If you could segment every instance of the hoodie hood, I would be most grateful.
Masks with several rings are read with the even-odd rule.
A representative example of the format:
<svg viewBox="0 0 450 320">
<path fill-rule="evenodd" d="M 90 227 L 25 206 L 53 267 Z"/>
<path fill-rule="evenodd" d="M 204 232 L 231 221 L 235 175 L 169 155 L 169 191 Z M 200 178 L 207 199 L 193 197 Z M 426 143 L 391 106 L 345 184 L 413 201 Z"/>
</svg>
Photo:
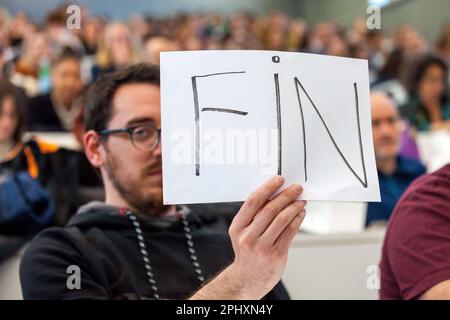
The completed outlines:
<svg viewBox="0 0 450 320">
<path fill-rule="evenodd" d="M 67 227 L 71 227 L 75 226 L 80 229 L 97 228 L 108 230 L 129 229 L 133 226 L 127 217 L 120 213 L 120 208 L 115 206 L 109 205 L 102 202 L 94 201 L 80 207 L 76 214 L 70 220 L 67 225 Z M 143 229 L 149 229 L 155 231 L 173 228 L 181 228 L 182 224 L 180 220 L 176 215 L 168 216 L 147 216 L 137 214 Z M 184 212 L 189 223 L 199 226 L 202 224 L 201 219 L 196 215 L 186 206 L 177 206 L 177 211 L 180 212 L 180 211 Z"/>
</svg>

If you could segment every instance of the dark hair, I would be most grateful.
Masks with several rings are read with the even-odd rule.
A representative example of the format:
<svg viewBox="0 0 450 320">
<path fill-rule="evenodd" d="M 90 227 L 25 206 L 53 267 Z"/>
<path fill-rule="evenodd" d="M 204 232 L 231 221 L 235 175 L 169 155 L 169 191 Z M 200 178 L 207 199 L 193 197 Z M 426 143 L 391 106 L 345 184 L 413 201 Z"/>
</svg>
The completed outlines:
<svg viewBox="0 0 450 320">
<path fill-rule="evenodd" d="M 85 131 L 94 130 L 98 132 L 106 129 L 113 113 L 112 101 L 116 92 L 120 86 L 127 84 L 140 83 L 146 83 L 160 86 L 160 70 L 158 65 L 154 65 L 143 63 L 138 63 L 120 71 L 104 75 L 92 85 L 88 92 L 84 117 L 84 123 Z"/>
<path fill-rule="evenodd" d="M 25 131 L 26 115 L 27 99 L 24 92 L 19 88 L 15 86 L 9 82 L 5 80 L 0 79 L 0 113 L 4 100 L 8 97 L 13 98 L 14 102 L 14 106 L 17 119 L 17 126 L 14 131 L 12 137 L 14 144 L 21 142 L 24 131 Z"/>
<path fill-rule="evenodd" d="M 66 47 L 62 49 L 62 50 L 58 55 L 51 60 L 51 67 L 53 68 L 60 64 L 62 62 L 63 62 L 67 60 L 73 60 L 79 63 L 81 62 L 80 56 L 76 51 L 68 47 Z"/>
<path fill-rule="evenodd" d="M 427 71 L 430 66 L 435 65 L 441 68 L 444 73 L 445 90 L 441 98 L 442 102 L 446 102 L 448 98 L 448 67 L 445 61 L 438 57 L 433 55 L 426 55 L 419 60 L 415 66 L 411 74 L 412 75 L 410 79 L 409 86 L 409 90 L 411 95 L 417 94 L 417 87 L 422 80 L 426 71 Z"/>
<path fill-rule="evenodd" d="M 66 19 L 66 9 L 67 5 L 62 5 L 49 12 L 46 17 L 46 23 L 48 24 L 65 25 Z"/>
<path fill-rule="evenodd" d="M 396 49 L 390 53 L 384 65 L 380 70 L 378 74 L 378 82 L 381 82 L 399 78 L 400 71 L 404 64 L 404 53 L 400 50 Z"/>
</svg>

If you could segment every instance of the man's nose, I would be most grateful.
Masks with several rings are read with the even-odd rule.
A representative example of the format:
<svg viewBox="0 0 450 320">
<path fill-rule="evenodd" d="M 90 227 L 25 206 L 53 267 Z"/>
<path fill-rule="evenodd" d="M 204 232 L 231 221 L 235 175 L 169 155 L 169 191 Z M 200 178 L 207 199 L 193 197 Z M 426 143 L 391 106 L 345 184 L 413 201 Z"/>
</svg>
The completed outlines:
<svg viewBox="0 0 450 320">
<path fill-rule="evenodd" d="M 157 145 L 152 151 L 153 156 L 158 157 L 156 156 L 161 156 L 162 154 L 162 148 L 161 141 L 159 141 L 159 143 Z"/>
<path fill-rule="evenodd" d="M 393 131 L 392 125 L 388 122 L 382 122 L 380 125 L 380 130 L 383 134 L 384 135 L 391 135 Z"/>
</svg>

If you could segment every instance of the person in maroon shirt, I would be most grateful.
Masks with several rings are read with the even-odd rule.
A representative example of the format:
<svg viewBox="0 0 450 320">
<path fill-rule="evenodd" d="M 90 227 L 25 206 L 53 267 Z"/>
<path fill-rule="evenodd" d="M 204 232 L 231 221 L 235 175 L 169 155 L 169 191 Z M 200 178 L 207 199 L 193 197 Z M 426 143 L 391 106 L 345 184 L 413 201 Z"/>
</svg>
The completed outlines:
<svg viewBox="0 0 450 320">
<path fill-rule="evenodd" d="M 414 181 L 401 198 L 395 209 L 388 227 L 384 242 L 380 264 L 381 278 L 380 299 L 450 299 L 450 163 L 435 172 L 421 177 Z"/>
</svg>

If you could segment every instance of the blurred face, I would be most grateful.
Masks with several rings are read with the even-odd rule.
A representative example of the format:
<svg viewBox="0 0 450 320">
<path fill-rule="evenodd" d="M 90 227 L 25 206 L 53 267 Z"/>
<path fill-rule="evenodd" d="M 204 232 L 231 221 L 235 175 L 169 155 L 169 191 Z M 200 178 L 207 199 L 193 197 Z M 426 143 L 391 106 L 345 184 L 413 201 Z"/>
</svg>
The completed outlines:
<svg viewBox="0 0 450 320">
<path fill-rule="evenodd" d="M 14 38 L 21 38 L 26 34 L 29 22 L 25 12 L 18 12 L 14 19 L 11 23 L 10 31 L 10 35 Z"/>
<path fill-rule="evenodd" d="M 371 95 L 372 130 L 376 160 L 382 160 L 392 158 L 397 156 L 399 149 L 399 145 L 401 130 L 398 113 L 394 104 L 388 97 L 382 94 L 375 93 Z"/>
<path fill-rule="evenodd" d="M 163 37 L 155 37 L 148 40 L 144 46 L 144 50 L 146 61 L 147 62 L 155 64 L 160 64 L 160 53 L 168 51 L 174 51 L 179 49 L 176 43 L 170 40 Z"/>
<path fill-rule="evenodd" d="M 425 44 L 424 40 L 420 34 L 416 31 L 412 29 L 408 29 L 405 33 L 403 41 L 404 49 L 409 53 L 421 51 L 425 49 Z"/>
<path fill-rule="evenodd" d="M 68 105 L 72 104 L 77 97 L 82 87 L 81 73 L 80 66 L 79 62 L 74 59 L 66 59 L 56 64 L 52 70 L 52 87 L 55 94 L 63 103 Z"/>
<path fill-rule="evenodd" d="M 360 17 L 357 17 L 353 24 L 353 31 L 360 35 L 364 35 L 367 31 L 366 22 L 364 18 Z"/>
<path fill-rule="evenodd" d="M 98 22 L 94 20 L 92 20 L 87 22 L 85 26 L 82 30 L 85 41 L 91 45 L 97 45 L 101 34 L 101 30 L 100 26 Z"/>
<path fill-rule="evenodd" d="M 124 25 L 120 24 L 116 24 L 110 26 L 106 33 L 105 40 L 110 49 L 111 55 L 115 65 L 120 66 L 126 65 L 132 63 L 132 53 L 130 37 L 129 29 Z"/>
<path fill-rule="evenodd" d="M 200 40 L 198 38 L 194 37 L 191 37 L 185 41 L 184 46 L 184 50 L 200 50 L 202 49 L 202 45 Z"/>
<path fill-rule="evenodd" d="M 123 46 L 127 46 L 130 44 L 129 33 L 128 29 L 125 26 L 119 25 L 113 28 L 110 34 L 110 38 L 109 38 L 112 48 L 118 48 Z"/>
<path fill-rule="evenodd" d="M 273 29 L 269 32 L 268 37 L 268 49 L 273 50 L 283 50 L 285 46 L 285 35 L 283 30 L 281 29 Z"/>
<path fill-rule="evenodd" d="M 29 38 L 30 43 L 28 49 L 28 53 L 32 56 L 36 63 L 39 63 L 40 60 L 49 55 L 50 50 L 48 40 L 45 34 L 43 33 L 39 33 Z"/>
<path fill-rule="evenodd" d="M 4 76 L 3 75 L 4 66 L 4 62 L 3 53 L 1 49 L 0 50 L 0 77 Z M 1 43 L 0 45 L 1 47 Z"/>
<path fill-rule="evenodd" d="M 0 105 L 0 143 L 8 143 L 12 140 L 14 132 L 18 124 L 17 116 L 16 114 L 14 100 L 12 97 L 9 96 L 4 98 Z"/>
<path fill-rule="evenodd" d="M 326 50 L 326 54 L 336 56 L 348 56 L 348 50 L 347 45 L 343 39 L 337 36 L 333 36 L 329 42 L 328 46 Z"/>
<path fill-rule="evenodd" d="M 428 67 L 423 76 L 418 86 L 419 95 L 422 101 L 437 102 L 439 101 L 445 89 L 445 73 L 439 65 L 433 64 Z"/>
<path fill-rule="evenodd" d="M 304 22 L 302 21 L 295 21 L 293 22 L 292 22 L 289 29 L 290 29 L 291 34 L 295 35 L 302 38 L 306 30 L 306 26 Z"/>
<path fill-rule="evenodd" d="M 104 172 L 103 177 L 109 180 L 111 185 L 131 207 L 149 214 L 161 212 L 162 206 L 162 171 L 161 148 L 160 143 L 153 151 L 142 151 L 135 148 L 129 139 L 129 135 L 125 134 L 109 135 L 105 143 L 105 156 L 106 160 L 102 168 Z M 129 127 L 137 124 L 150 123 L 160 129 L 160 91 L 159 86 L 148 84 L 127 84 L 118 89 L 113 100 L 114 114 L 107 128 L 112 129 Z"/>
</svg>

